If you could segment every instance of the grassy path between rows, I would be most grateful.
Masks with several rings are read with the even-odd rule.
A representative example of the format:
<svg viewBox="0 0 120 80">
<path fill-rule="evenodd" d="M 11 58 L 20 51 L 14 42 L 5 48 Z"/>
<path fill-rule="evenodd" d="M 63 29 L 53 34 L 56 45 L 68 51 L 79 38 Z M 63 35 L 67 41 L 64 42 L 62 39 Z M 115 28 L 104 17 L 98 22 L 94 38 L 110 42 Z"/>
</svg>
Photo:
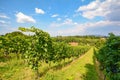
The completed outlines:
<svg viewBox="0 0 120 80">
<path fill-rule="evenodd" d="M 91 48 L 88 52 L 81 56 L 80 57 L 69 64 L 65 66 L 60 69 L 54 70 L 56 69 L 51 69 L 46 72 L 45 75 L 44 75 L 39 79 L 37 80 L 99 80 L 98 78 L 97 71 L 99 74 L 98 70 L 94 69 L 96 68 L 94 64 L 93 56 L 94 56 L 93 52 L 93 48 Z M 4 62 L 0 62 L 0 80 L 35 80 L 35 75 L 29 67 L 25 65 L 23 60 L 20 60 L 15 59 L 8 61 Z M 42 68 L 41 68 L 41 70 L 45 70 Z M 43 67 L 46 68 L 45 65 Z"/>
<path fill-rule="evenodd" d="M 57 71 L 52 70 L 48 71 L 46 75 L 41 78 L 41 80 L 99 80 L 98 77 L 95 67 L 93 57 L 94 53 L 93 52 L 93 48 L 91 48 L 88 52 L 83 55 L 76 60 L 71 63 L 71 64 L 65 67 L 60 70 L 55 70 Z"/>
</svg>

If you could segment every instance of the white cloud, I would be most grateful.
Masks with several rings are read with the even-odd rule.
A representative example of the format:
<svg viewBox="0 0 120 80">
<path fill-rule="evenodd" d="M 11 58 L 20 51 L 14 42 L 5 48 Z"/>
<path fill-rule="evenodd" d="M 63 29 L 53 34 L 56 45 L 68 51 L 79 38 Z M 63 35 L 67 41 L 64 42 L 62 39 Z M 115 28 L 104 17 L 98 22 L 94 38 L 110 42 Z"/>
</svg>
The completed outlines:
<svg viewBox="0 0 120 80">
<path fill-rule="evenodd" d="M 0 20 L 0 24 L 5 24 L 6 22 L 4 20 Z"/>
<path fill-rule="evenodd" d="M 57 17 L 60 15 L 57 14 L 55 14 L 50 17 L 54 17 L 52 18 Z"/>
<path fill-rule="evenodd" d="M 0 27 L 4 27 L 10 25 L 10 21 L 8 21 L 0 20 Z"/>
<path fill-rule="evenodd" d="M 82 11 L 92 10 L 97 9 L 95 8 L 99 7 L 100 3 L 101 2 L 97 0 L 95 1 L 94 1 L 89 4 L 84 6 L 80 6 L 77 11 L 80 12 L 78 11 Z"/>
<path fill-rule="evenodd" d="M 61 18 L 57 18 L 57 21 L 61 21 Z"/>
<path fill-rule="evenodd" d="M 63 24 L 72 24 L 73 23 L 72 19 L 66 18 L 68 19 L 64 20 Z"/>
<path fill-rule="evenodd" d="M 106 35 L 110 32 L 118 32 L 120 30 L 119 26 L 120 28 L 120 21 L 110 21 L 106 20 L 106 21 L 91 22 L 83 23 L 76 23 L 72 21 L 72 23 L 75 25 L 69 25 L 68 24 L 64 25 L 62 24 L 65 22 L 61 23 L 57 23 L 53 25 L 52 26 L 55 26 L 53 27 L 52 28 L 53 29 L 48 31 L 52 36 L 65 35 L 86 35 L 97 34 L 102 35 L 100 34 Z M 65 21 L 71 22 L 71 20 L 67 20 Z M 104 29 L 107 31 L 102 30 Z M 69 26 L 68 28 L 67 25 L 68 25 Z M 50 25 L 50 29 L 51 27 Z"/>
<path fill-rule="evenodd" d="M 120 0 L 108 0 L 100 1 L 102 0 L 97 0 L 95 1 L 94 1 L 88 4 L 89 5 L 80 6 L 77 10 L 77 12 L 82 12 L 82 16 L 89 19 L 93 19 L 94 17 L 99 16 L 106 17 L 108 20 L 111 16 L 113 19 L 112 15 L 113 17 L 115 14 L 116 18 L 119 18 L 120 20 L 119 14 L 118 14 L 120 11 Z"/>
<path fill-rule="evenodd" d="M 78 30 L 80 29 L 78 28 L 82 29 L 83 32 L 81 33 L 86 34 L 90 35 L 89 34 L 89 33 L 98 34 L 96 33 L 101 34 L 106 34 L 106 35 L 110 32 L 114 32 L 116 33 L 120 31 L 120 14 L 119 16 L 120 10 L 120 0 L 96 0 L 92 2 L 87 5 L 81 6 L 76 10 L 77 13 L 75 14 L 79 15 L 79 14 L 86 18 L 91 19 L 93 19 L 98 16 L 105 18 L 102 20 L 97 22 L 93 22 L 81 23 L 82 24 L 78 23 L 75 27 L 76 32 L 78 32 L 76 31 L 81 32 L 79 31 Z"/>
<path fill-rule="evenodd" d="M 9 17 L 4 14 L 0 14 L 0 18 L 9 19 Z"/>
<path fill-rule="evenodd" d="M 68 18 L 67 19 L 66 18 L 62 24 L 67 25 L 76 25 L 77 23 L 78 22 L 73 22 L 73 20 Z"/>
<path fill-rule="evenodd" d="M 72 26 L 77 24 L 78 23 L 71 21 L 73 20 L 68 18 L 66 19 L 61 23 L 52 23 L 51 22 L 50 27 L 55 27 L 68 26 Z M 58 17 L 58 19 L 59 19 L 59 18 Z M 60 19 L 61 21 L 61 18 Z"/>
<path fill-rule="evenodd" d="M 42 9 L 36 8 L 35 7 L 35 12 L 39 14 L 45 14 L 45 13 Z"/>
<path fill-rule="evenodd" d="M 28 23 L 26 22 L 32 23 L 36 23 L 35 19 L 34 19 L 30 16 L 28 16 L 24 14 L 21 12 L 20 12 L 16 14 L 18 24 L 19 23 Z"/>
</svg>

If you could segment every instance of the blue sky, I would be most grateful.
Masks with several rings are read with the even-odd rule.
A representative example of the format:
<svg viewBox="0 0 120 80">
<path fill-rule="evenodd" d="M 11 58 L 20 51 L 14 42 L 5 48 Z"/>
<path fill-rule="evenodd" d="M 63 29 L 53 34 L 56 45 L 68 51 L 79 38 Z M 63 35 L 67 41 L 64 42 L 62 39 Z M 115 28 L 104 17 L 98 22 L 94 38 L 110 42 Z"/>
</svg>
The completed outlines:
<svg viewBox="0 0 120 80">
<path fill-rule="evenodd" d="M 111 32 L 112 32 L 117 35 L 120 35 L 120 14 L 119 16 L 120 10 L 120 0 L 0 0 L 0 34 L 4 34 L 9 32 L 16 31 L 20 26 L 25 27 L 29 27 L 34 26 L 38 28 L 48 32 L 51 36 L 56 36 L 63 35 L 61 36 L 74 35 L 106 35 Z"/>
</svg>

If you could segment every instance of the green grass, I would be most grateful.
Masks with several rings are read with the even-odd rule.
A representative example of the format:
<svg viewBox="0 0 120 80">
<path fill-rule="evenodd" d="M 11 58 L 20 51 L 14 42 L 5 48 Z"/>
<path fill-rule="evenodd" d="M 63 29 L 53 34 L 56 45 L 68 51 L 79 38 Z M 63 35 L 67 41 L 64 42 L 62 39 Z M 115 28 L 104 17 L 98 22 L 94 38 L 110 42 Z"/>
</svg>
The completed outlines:
<svg viewBox="0 0 120 80">
<path fill-rule="evenodd" d="M 39 72 L 42 72 L 44 75 L 39 79 L 42 80 L 98 80 L 98 76 L 95 69 L 93 58 L 93 49 L 92 47 L 89 51 L 77 59 L 76 59 L 72 62 L 65 66 L 63 64 L 62 67 L 59 68 L 58 64 L 57 63 L 53 63 L 51 64 L 51 68 L 49 68 L 49 65 L 43 62 L 41 67 L 39 68 Z M 33 71 L 24 63 L 24 60 L 20 59 L 11 59 L 7 61 L 0 62 L 0 80 L 2 79 L 3 80 L 35 80 L 35 75 Z M 69 61 L 71 60 L 66 60 L 66 62 Z M 58 67 L 56 70 L 56 66 Z"/>
<path fill-rule="evenodd" d="M 5 62 L 0 62 L 0 80 L 33 80 L 34 78 L 34 74 L 30 68 L 26 66 L 23 60 L 22 59 L 18 60 L 17 59 L 13 59 Z"/>
<path fill-rule="evenodd" d="M 48 71 L 46 75 L 42 77 L 42 79 L 40 80 L 98 80 L 98 76 L 96 71 L 95 68 L 93 58 L 93 48 L 91 48 L 87 53 L 71 63 L 71 64 L 65 67 L 60 70 L 55 70 L 57 71 L 53 70 Z"/>
</svg>

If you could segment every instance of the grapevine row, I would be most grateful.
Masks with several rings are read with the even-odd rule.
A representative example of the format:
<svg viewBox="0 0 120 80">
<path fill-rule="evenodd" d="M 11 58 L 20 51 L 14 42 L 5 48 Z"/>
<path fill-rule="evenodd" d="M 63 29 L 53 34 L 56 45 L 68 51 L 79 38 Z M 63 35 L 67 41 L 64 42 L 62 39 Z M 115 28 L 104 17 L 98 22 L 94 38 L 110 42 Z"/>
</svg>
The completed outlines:
<svg viewBox="0 0 120 80">
<path fill-rule="evenodd" d="M 106 75 L 109 79 L 110 80 L 120 80 L 120 37 L 119 36 L 115 36 L 115 35 L 111 33 L 108 35 L 110 35 L 107 40 L 105 44 L 97 51 L 94 52 L 96 52 L 96 56 L 101 65 L 101 71 L 102 69 L 105 73 L 105 77 L 106 79 Z"/>
<path fill-rule="evenodd" d="M 66 59 L 66 58 L 70 59 L 68 58 L 74 58 L 78 57 L 87 51 L 90 47 L 86 46 L 82 47 L 79 46 L 75 47 L 71 46 L 66 43 L 62 42 L 54 42 L 48 33 L 34 27 L 29 28 L 25 28 L 21 27 L 18 29 L 21 30 L 23 32 L 32 32 L 35 34 L 27 36 L 20 32 L 15 32 L 7 34 L 4 36 L 0 36 L 0 54 L 2 54 L 2 53 L 6 56 L 12 53 L 17 55 L 19 59 L 19 54 L 21 54 L 23 59 L 24 57 L 25 61 L 27 61 L 29 66 L 37 72 L 38 75 L 38 69 L 40 66 L 42 61 L 43 62 L 49 63 L 52 62 L 59 62 Z"/>
</svg>

